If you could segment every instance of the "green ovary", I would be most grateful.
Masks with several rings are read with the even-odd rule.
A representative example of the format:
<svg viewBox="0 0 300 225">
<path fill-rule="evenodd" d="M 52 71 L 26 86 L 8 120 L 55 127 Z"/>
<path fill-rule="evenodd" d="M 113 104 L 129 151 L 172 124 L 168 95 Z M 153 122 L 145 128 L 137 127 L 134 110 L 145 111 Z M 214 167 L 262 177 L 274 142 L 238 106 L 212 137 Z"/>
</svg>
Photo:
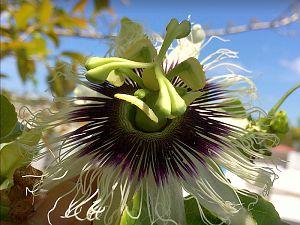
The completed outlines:
<svg viewBox="0 0 300 225">
<path fill-rule="evenodd" d="M 163 130 L 164 127 L 166 127 L 168 119 L 164 117 L 158 113 L 155 106 L 158 95 L 158 93 L 156 92 L 151 91 L 145 98 L 144 100 L 147 105 L 152 109 L 153 109 L 158 118 L 158 123 L 156 123 L 149 118 L 144 112 L 139 109 L 136 110 L 134 121 L 135 122 L 135 126 L 138 130 L 151 133 L 152 132 L 157 132 Z"/>
<path fill-rule="evenodd" d="M 135 126 L 138 130 L 149 133 L 156 132 L 158 132 L 162 130 L 166 127 L 167 123 L 167 119 L 165 118 L 159 118 L 159 119 L 158 123 L 153 122 L 146 114 L 139 109 L 137 109 L 134 120 L 135 122 Z"/>
</svg>

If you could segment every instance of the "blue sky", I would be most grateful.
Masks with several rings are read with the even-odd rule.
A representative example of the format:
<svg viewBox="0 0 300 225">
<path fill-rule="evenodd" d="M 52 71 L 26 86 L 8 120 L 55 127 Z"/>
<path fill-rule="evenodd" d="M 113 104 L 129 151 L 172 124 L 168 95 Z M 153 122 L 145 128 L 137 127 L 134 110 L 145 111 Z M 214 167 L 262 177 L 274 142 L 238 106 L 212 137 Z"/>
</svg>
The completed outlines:
<svg viewBox="0 0 300 225">
<path fill-rule="evenodd" d="M 217 41 L 213 42 L 201 52 L 201 56 L 206 56 L 219 48 L 227 48 L 240 52 L 240 57 L 237 62 L 253 72 L 251 76 L 256 84 L 258 89 L 259 98 L 256 104 L 266 110 L 270 109 L 282 95 L 291 87 L 300 81 L 300 22 L 288 27 L 275 30 L 270 30 L 254 31 L 226 36 L 223 37 L 232 41 L 224 43 Z M 198 23 L 209 26 L 211 28 L 223 28 L 230 22 L 239 25 L 247 24 L 251 18 L 255 18 L 259 21 L 268 21 L 279 16 L 287 10 L 290 1 L 274 0 L 257 1 L 217 0 L 204 1 L 200 0 L 186 0 L 182 1 L 172 0 L 154 0 L 150 1 L 142 0 L 127 0 L 128 4 L 124 4 L 119 0 L 112 0 L 111 5 L 115 12 L 117 18 L 125 16 L 144 24 L 148 30 L 161 33 L 165 30 L 165 26 L 173 16 L 179 20 L 186 19 L 190 14 L 192 22 Z M 29 83 L 22 85 L 16 74 L 15 64 L 12 59 L 8 59 L 1 62 L 1 72 L 10 74 L 10 78 L 1 81 L 1 86 L 21 94 L 25 92 L 47 95 L 45 78 L 47 73 L 44 68 L 38 66 L 37 75 L 39 85 L 36 87 Z M 74 38 L 64 38 L 58 51 L 67 50 L 74 50 L 79 51 L 88 56 L 95 55 L 100 56 L 104 54 L 108 47 L 104 41 L 80 39 Z M 281 108 L 287 111 L 292 123 L 296 125 L 297 117 L 300 117 L 300 89 L 290 97 Z M 287 31 L 296 31 L 299 35 L 292 36 L 284 34 Z M 54 1 L 60 4 L 68 4 L 58 1 Z"/>
</svg>

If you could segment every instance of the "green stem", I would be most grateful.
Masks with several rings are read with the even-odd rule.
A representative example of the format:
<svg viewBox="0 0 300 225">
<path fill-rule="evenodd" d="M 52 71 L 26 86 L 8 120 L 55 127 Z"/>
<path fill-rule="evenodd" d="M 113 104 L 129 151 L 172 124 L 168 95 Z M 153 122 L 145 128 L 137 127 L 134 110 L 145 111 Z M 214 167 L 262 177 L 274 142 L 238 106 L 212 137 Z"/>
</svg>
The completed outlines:
<svg viewBox="0 0 300 225">
<path fill-rule="evenodd" d="M 154 66 L 156 64 L 152 63 L 145 63 L 139 62 L 130 61 L 126 62 L 113 62 L 105 65 L 111 65 L 112 67 L 121 68 L 150 68 Z"/>
<path fill-rule="evenodd" d="M 155 61 L 156 61 L 157 64 L 159 64 L 163 61 L 163 57 L 164 57 L 169 47 L 175 38 L 173 32 L 167 32 L 166 36 L 165 37 L 164 41 L 157 57 Z"/>
<path fill-rule="evenodd" d="M 273 116 L 283 103 L 289 96 L 290 95 L 297 89 L 300 88 L 300 83 L 297 84 L 284 94 L 274 107 L 268 112 L 268 117 L 271 118 Z"/>
</svg>

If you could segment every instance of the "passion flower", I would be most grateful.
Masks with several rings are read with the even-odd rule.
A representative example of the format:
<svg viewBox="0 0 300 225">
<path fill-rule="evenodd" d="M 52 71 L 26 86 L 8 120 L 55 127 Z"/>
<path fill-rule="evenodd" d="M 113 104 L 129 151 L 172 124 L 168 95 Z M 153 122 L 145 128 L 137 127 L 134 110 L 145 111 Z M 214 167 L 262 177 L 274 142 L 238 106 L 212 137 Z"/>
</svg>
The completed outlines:
<svg viewBox="0 0 300 225">
<path fill-rule="evenodd" d="M 266 158 L 260 152 L 267 151 L 270 143 L 276 143 L 276 137 L 265 132 L 249 130 L 221 121 L 225 118 L 248 119 L 254 109 L 241 102 L 256 90 L 249 78 L 233 73 L 207 78 L 206 73 L 218 67 L 227 66 L 239 67 L 234 64 L 219 62 L 225 58 L 236 58 L 238 53 L 225 49 L 218 50 L 200 62 L 191 56 L 177 61 L 167 57 L 171 43 L 176 39 L 192 40 L 191 25 L 188 21 L 178 22 L 175 18 L 167 25 L 165 38 L 157 53 L 149 37 L 145 35 L 142 26 L 126 18 L 122 22 L 120 31 L 111 50 L 112 57 L 106 58 L 93 57 L 87 60 L 85 65 L 86 73 L 77 80 L 77 84 L 89 89 L 94 94 L 57 99 L 64 107 L 58 112 L 47 114 L 42 113 L 36 116 L 36 126 L 46 130 L 68 124 L 76 124 L 77 128 L 47 142 L 47 146 L 54 146 L 50 149 L 58 156 L 47 169 L 40 184 L 36 187 L 36 191 L 43 189 L 49 190 L 60 182 L 77 176 L 73 190 L 64 194 L 58 201 L 72 192 L 76 193 L 63 217 L 75 217 L 79 219 L 100 220 L 105 224 L 118 224 L 128 204 L 136 193 L 143 195 L 148 205 L 140 204 L 140 208 L 147 207 L 150 223 L 185 225 L 186 221 L 182 188 L 197 200 L 200 214 L 205 222 L 209 223 L 205 217 L 202 207 L 206 208 L 225 222 L 233 224 L 253 224 L 249 214 L 243 207 L 237 194 L 245 194 L 230 184 L 219 168 L 226 168 L 248 182 L 261 188 L 267 192 L 272 185 L 274 177 L 272 169 L 254 164 L 253 158 Z M 79 217 L 80 210 L 85 204 L 90 204 L 87 212 L 83 217 Z M 196 39 L 199 50 L 203 40 Z M 42 152 L 36 158 L 44 157 L 48 152 Z M 138 219 L 139 215 L 130 215 L 133 219 Z M 45 145 L 39 145 L 36 150 L 41 150 Z M 51 224 L 51 210 L 48 215 Z"/>
</svg>

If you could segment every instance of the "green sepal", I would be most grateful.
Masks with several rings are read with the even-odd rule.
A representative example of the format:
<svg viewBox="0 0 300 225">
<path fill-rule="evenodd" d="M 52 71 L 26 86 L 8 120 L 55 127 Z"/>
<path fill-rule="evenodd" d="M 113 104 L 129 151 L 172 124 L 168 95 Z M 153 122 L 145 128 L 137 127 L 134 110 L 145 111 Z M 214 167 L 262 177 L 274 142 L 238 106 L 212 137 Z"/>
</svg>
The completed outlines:
<svg viewBox="0 0 300 225">
<path fill-rule="evenodd" d="M 203 92 L 197 91 L 195 92 L 192 91 L 188 92 L 184 95 L 182 97 L 183 100 L 185 101 L 186 105 L 190 105 L 193 101 L 200 97 L 205 93 Z"/>
<path fill-rule="evenodd" d="M 129 46 L 127 50 L 124 54 L 124 58 L 139 62 L 153 62 L 153 59 L 156 57 L 157 53 L 157 52 L 153 45 L 149 39 L 145 37 L 145 38 L 139 40 L 130 46 Z"/>
<path fill-rule="evenodd" d="M 144 38 L 144 31 L 143 26 L 131 20 L 124 16 L 121 20 L 121 27 L 119 32 L 115 40 L 115 51 L 116 55 L 120 57 L 124 57 L 125 52 L 127 51 L 128 47 L 140 40 Z"/>
<path fill-rule="evenodd" d="M 197 59 L 193 57 L 191 57 L 176 66 L 167 74 L 167 77 L 170 81 L 174 76 L 179 76 L 184 83 L 190 88 L 195 91 L 201 89 L 205 86 L 206 80 L 205 71 L 204 73 L 203 67 Z"/>
<path fill-rule="evenodd" d="M 142 78 L 144 86 L 151 90 L 155 91 L 159 90 L 159 85 L 155 75 L 155 69 L 153 68 L 148 68 L 144 70 L 142 74 Z"/>
<path fill-rule="evenodd" d="M 125 78 L 121 71 L 120 72 L 117 68 L 116 70 L 112 70 L 109 74 L 107 78 L 107 81 L 117 87 L 119 87 L 123 85 L 125 81 Z"/>
</svg>

